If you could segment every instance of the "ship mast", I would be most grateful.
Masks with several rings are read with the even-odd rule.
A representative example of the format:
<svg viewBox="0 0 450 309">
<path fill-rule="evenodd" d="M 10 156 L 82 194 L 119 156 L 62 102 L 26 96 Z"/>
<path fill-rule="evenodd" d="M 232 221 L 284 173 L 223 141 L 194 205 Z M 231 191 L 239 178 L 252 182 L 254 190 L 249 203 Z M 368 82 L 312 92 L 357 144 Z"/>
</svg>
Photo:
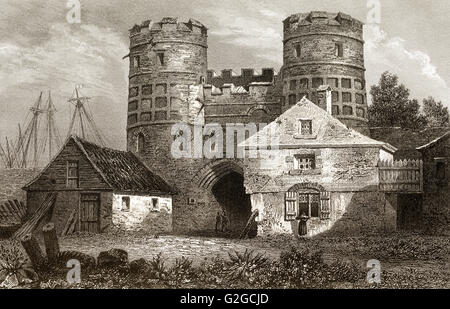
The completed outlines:
<svg viewBox="0 0 450 309">
<path fill-rule="evenodd" d="M 67 101 L 75 106 L 74 111 L 72 115 L 68 133 L 68 138 L 72 135 L 80 135 L 84 139 L 88 139 L 102 146 L 105 146 L 105 139 L 102 135 L 96 124 L 92 115 L 86 108 L 86 106 L 90 99 L 89 97 L 83 96 L 80 93 L 81 86 L 76 86 L 73 97 Z"/>
</svg>

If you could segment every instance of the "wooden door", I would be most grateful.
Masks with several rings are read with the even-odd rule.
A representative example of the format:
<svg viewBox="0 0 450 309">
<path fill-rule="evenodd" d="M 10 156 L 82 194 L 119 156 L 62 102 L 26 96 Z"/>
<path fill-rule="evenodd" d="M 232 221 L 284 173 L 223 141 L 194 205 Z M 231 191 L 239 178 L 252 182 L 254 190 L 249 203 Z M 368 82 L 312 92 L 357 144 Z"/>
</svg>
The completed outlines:
<svg viewBox="0 0 450 309">
<path fill-rule="evenodd" d="M 99 228 L 100 198 L 99 194 L 81 194 L 80 213 L 80 231 L 82 232 L 99 233 Z"/>
</svg>

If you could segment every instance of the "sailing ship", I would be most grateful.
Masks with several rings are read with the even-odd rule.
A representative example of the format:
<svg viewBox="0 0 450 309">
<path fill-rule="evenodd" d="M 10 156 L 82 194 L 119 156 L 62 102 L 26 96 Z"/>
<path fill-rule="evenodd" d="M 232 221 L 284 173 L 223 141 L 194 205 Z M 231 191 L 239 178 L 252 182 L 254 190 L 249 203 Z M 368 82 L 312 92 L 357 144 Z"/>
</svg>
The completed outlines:
<svg viewBox="0 0 450 309">
<path fill-rule="evenodd" d="M 45 103 L 43 101 L 43 92 L 41 92 L 37 100 L 30 109 L 25 121 L 25 130 L 22 130 L 22 125 L 18 124 L 18 132 L 17 139 L 14 141 L 6 137 L 4 144 L 0 143 L 0 158 L 1 162 L 5 168 L 10 169 L 16 168 L 21 169 L 33 169 L 40 168 L 48 164 L 53 157 L 62 146 L 63 142 L 55 120 L 56 108 L 53 102 L 51 92 L 48 93 L 48 97 Z M 78 84 L 68 102 L 74 106 L 68 131 L 67 138 L 72 135 L 76 135 L 82 138 L 102 146 L 106 146 L 106 140 L 98 128 L 88 104 L 90 98 L 82 95 L 80 92 L 82 86 Z"/>
</svg>

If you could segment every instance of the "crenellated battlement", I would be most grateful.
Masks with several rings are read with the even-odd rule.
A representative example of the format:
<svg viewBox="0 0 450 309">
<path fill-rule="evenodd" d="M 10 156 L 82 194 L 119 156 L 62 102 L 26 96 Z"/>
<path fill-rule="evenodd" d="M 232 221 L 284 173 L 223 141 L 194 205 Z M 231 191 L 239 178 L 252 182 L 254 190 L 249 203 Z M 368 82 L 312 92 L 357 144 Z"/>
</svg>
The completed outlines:
<svg viewBox="0 0 450 309">
<path fill-rule="evenodd" d="M 247 89 L 242 86 L 237 86 L 233 84 L 225 84 L 220 87 L 215 87 L 214 85 L 208 84 L 204 85 L 204 89 L 205 99 L 209 100 L 222 99 L 235 98 L 241 96 L 260 98 L 272 95 L 273 82 L 253 82 L 249 84 Z"/>
<path fill-rule="evenodd" d="M 198 21 L 194 19 L 190 19 L 186 22 L 182 22 L 177 19 L 179 18 L 169 17 L 164 17 L 161 21 L 157 22 L 150 20 L 143 21 L 140 25 L 137 24 L 130 29 L 130 37 L 133 37 L 137 35 L 142 34 L 162 32 L 185 32 L 197 34 L 207 36 L 207 29 L 203 24 Z"/>
<path fill-rule="evenodd" d="M 213 70 L 207 70 L 207 83 L 219 88 L 220 88 L 227 84 L 232 84 L 236 86 L 241 86 L 247 88 L 253 83 L 273 83 L 275 75 L 275 70 L 272 68 L 264 68 L 259 72 L 252 68 L 243 68 L 240 75 L 236 73 L 231 69 L 223 69 L 219 75 Z"/>
<path fill-rule="evenodd" d="M 301 13 L 292 15 L 283 21 L 284 25 L 284 29 L 285 39 L 290 37 L 293 33 L 294 35 L 303 34 L 310 34 L 315 32 L 324 33 L 328 32 L 347 36 L 362 40 L 363 32 L 363 23 L 349 15 L 340 12 L 338 13 L 333 13 L 318 11 L 314 11 L 309 13 Z"/>
</svg>

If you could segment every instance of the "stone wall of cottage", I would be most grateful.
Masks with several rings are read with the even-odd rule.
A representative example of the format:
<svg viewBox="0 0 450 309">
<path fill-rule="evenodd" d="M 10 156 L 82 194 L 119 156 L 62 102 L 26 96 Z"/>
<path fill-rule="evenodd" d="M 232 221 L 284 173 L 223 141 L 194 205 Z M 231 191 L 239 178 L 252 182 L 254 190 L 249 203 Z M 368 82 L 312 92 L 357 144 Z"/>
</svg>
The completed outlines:
<svg viewBox="0 0 450 309">
<path fill-rule="evenodd" d="M 377 165 L 380 154 L 380 148 L 325 148 L 321 149 L 285 149 L 268 151 L 265 155 L 270 160 L 246 159 L 245 169 L 246 179 L 245 183 L 247 191 L 251 196 L 253 210 L 258 209 L 260 214 L 258 218 L 259 234 L 276 233 L 298 233 L 298 220 L 287 221 L 285 215 L 285 196 L 287 191 L 297 187 L 320 194 L 320 204 L 324 203 L 329 210 L 329 216 L 310 219 L 307 223 L 308 231 L 308 236 L 330 233 L 334 235 L 356 235 L 395 231 L 397 227 L 397 195 L 387 195 L 378 191 L 378 172 Z M 308 171 L 295 171 L 293 165 L 294 155 L 315 155 L 316 161 L 316 169 Z"/>
<path fill-rule="evenodd" d="M 129 195 L 117 194 L 113 194 L 113 215 L 112 220 L 115 227 L 129 231 L 138 231 L 140 230 L 157 234 L 168 233 L 172 232 L 172 197 L 146 196 Z M 124 200 L 129 199 L 129 208 L 123 206 Z"/>
</svg>

